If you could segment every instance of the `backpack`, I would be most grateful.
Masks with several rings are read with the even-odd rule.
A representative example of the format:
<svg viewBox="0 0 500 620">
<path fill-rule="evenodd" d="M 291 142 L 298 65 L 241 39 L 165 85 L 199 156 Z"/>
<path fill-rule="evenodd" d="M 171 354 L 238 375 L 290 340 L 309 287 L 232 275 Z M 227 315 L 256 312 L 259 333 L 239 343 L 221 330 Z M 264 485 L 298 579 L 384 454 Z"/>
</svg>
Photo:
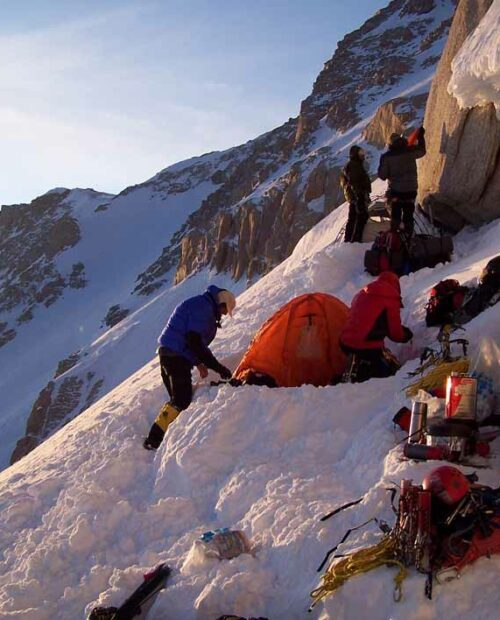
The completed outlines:
<svg viewBox="0 0 500 620">
<path fill-rule="evenodd" d="M 341 169 L 339 180 L 340 185 L 345 197 L 346 201 L 351 202 L 356 198 L 356 193 L 353 188 L 350 182 L 347 165 Z"/>
<path fill-rule="evenodd" d="M 388 230 L 379 232 L 376 237 L 371 249 L 366 252 L 364 261 L 365 269 L 372 275 L 378 275 L 385 271 L 392 271 L 400 275 L 404 274 L 407 255 L 406 248 L 400 233 Z"/>
<path fill-rule="evenodd" d="M 453 314 L 461 307 L 468 289 L 460 284 L 456 279 L 444 279 L 437 284 L 431 289 L 429 300 L 426 306 L 426 324 L 428 327 L 433 326 L 441 326 L 453 321 Z"/>
</svg>

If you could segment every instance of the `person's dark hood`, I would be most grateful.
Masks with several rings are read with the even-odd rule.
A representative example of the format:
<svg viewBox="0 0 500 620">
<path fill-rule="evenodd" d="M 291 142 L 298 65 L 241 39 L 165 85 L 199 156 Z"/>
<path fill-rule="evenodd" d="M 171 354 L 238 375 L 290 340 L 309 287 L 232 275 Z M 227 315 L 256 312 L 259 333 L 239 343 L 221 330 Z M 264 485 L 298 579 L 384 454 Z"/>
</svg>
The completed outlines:
<svg viewBox="0 0 500 620">
<path fill-rule="evenodd" d="M 352 160 L 358 161 L 362 161 L 359 156 L 359 152 L 363 150 L 361 146 L 356 145 L 352 145 L 350 149 L 349 154 L 349 159 Z"/>
<path fill-rule="evenodd" d="M 407 149 L 408 147 L 408 142 L 406 138 L 402 136 L 399 136 L 399 137 L 392 141 L 390 145 L 389 146 L 389 150 L 392 152 L 401 152 Z"/>
</svg>

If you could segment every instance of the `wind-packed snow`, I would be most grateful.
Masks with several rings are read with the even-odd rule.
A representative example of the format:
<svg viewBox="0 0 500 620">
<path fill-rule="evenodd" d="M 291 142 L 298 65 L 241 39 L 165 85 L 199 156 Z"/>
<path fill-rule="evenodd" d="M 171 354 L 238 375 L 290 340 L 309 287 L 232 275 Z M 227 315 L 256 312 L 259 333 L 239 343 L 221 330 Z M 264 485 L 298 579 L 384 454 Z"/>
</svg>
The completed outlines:
<svg viewBox="0 0 500 620">
<path fill-rule="evenodd" d="M 316 569 L 327 550 L 340 540 L 346 529 L 375 515 L 392 521 L 385 487 L 406 477 L 418 482 L 436 463 L 418 464 L 400 461 L 401 448 L 395 446 L 404 436 L 394 430 L 390 419 L 405 400 L 401 390 L 421 348 L 434 341 L 436 330 L 424 327 L 424 303 L 430 287 L 445 276 L 465 282 L 475 279 L 488 259 L 500 253 L 500 221 L 476 229 L 466 229 L 457 238 L 453 262 L 401 278 L 405 321 L 415 332 L 414 342 L 393 348 L 407 365 L 394 377 L 360 384 L 320 388 L 309 386 L 291 389 L 243 388 L 199 386 L 193 404 L 175 420 L 157 454 L 144 451 L 140 444 L 166 395 L 154 359 L 18 463 L 0 474 L 0 618 L 31 620 L 79 620 L 96 604 L 118 604 L 141 582 L 142 574 L 160 562 L 167 562 L 175 570 L 167 590 L 160 595 L 149 616 L 150 620 L 214 620 L 223 613 L 269 617 L 273 620 L 292 620 L 306 617 L 310 591 L 319 583 Z M 347 212 L 344 204 L 302 238 L 291 257 L 240 296 L 234 318 L 226 320 L 213 349 L 221 359 L 234 368 L 258 327 L 280 306 L 301 292 L 328 291 L 349 303 L 356 291 L 370 279 L 361 266 L 365 245 L 335 243 Z M 424 597 L 424 577 L 413 572 L 403 585 L 404 599 L 399 605 L 392 600 L 393 570 L 383 568 L 349 582 L 308 617 L 337 620 L 448 620 L 491 619 L 500 603 L 498 584 L 499 557 L 482 559 L 463 573 L 462 580 L 436 587 L 432 603 Z M 199 564 L 189 553 L 194 540 L 205 530 L 225 526 L 242 529 L 258 547 L 255 556 L 244 555 L 229 561 L 207 560 Z M 500 338 L 498 308 L 489 309 L 466 326 L 474 351 L 483 350 L 482 361 L 497 364 Z M 498 486 L 500 440 L 495 441 L 489 468 L 479 470 L 481 482 Z M 322 524 L 318 518 L 332 508 L 365 495 L 363 503 Z M 344 550 L 373 542 L 376 533 L 369 529 L 355 534 Z M 137 343 L 132 341 L 120 350 L 125 357 Z M 384 185 L 376 183 L 373 191 L 381 193 Z"/>
<path fill-rule="evenodd" d="M 500 120 L 500 0 L 493 0 L 493 3 L 477 27 L 468 37 L 452 62 L 452 74 L 448 87 L 448 92 L 455 96 L 461 109 L 484 105 L 493 102 L 495 106 L 498 119 Z"/>
</svg>

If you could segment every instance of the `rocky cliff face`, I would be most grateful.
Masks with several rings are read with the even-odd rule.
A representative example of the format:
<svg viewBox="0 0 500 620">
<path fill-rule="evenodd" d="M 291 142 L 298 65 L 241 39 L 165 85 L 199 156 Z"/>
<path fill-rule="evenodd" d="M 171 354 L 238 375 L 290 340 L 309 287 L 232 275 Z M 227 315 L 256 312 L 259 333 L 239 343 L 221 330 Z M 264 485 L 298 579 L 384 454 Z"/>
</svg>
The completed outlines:
<svg viewBox="0 0 500 620">
<path fill-rule="evenodd" d="M 477 26 L 492 4 L 492 0 L 460 0 L 451 28 L 449 37 L 433 81 L 425 114 L 425 120 L 428 155 L 419 162 L 419 198 L 425 208 L 453 229 L 458 230 L 465 224 L 488 221 L 500 216 L 500 122 L 497 118 L 493 104 L 461 110 L 455 99 L 447 90 L 451 75 L 451 63 L 467 37 Z"/>
<path fill-rule="evenodd" d="M 314 84 L 312 94 L 302 102 L 296 137 L 297 144 L 306 141 L 323 120 L 329 128 L 345 131 L 364 118 L 364 104 L 380 100 L 380 92 L 387 92 L 407 74 L 421 67 L 422 62 L 432 61 L 432 56 L 419 57 L 428 51 L 434 42 L 442 37 L 450 16 L 445 14 L 445 20 L 434 21 L 435 13 L 443 3 L 432 0 L 419 1 L 395 0 L 370 19 L 359 29 L 349 34 L 340 42 L 334 55 L 325 65 Z"/>
<path fill-rule="evenodd" d="M 176 233 L 168 246 L 164 248 L 160 256 L 145 272 L 140 274 L 134 292 L 144 295 L 150 294 L 165 284 L 170 284 L 169 278 L 174 268 L 176 284 L 198 269 L 211 263 L 219 252 L 220 231 L 227 231 L 224 220 L 226 211 L 234 206 L 245 203 L 247 198 L 281 166 L 288 161 L 293 144 L 297 121 L 291 119 L 285 125 L 246 144 L 231 150 L 227 153 L 227 165 L 215 175 L 218 187 L 202 202 L 200 208 L 193 213 Z M 230 270 L 230 266 L 225 263 L 222 269 Z"/>
<path fill-rule="evenodd" d="M 373 118 L 368 124 L 363 132 L 363 136 L 368 143 L 379 149 L 383 149 L 387 143 L 388 137 L 393 133 L 404 134 L 408 127 L 419 126 L 423 121 L 423 114 L 427 97 L 427 92 L 409 97 L 400 97 L 389 101 L 381 105 Z"/>
<path fill-rule="evenodd" d="M 53 191 L 34 200 L 29 204 L 4 206 L 0 212 L 0 313 L 9 319 L 0 323 L 0 347 L 15 337 L 17 326 L 32 320 L 37 308 L 41 306 L 49 307 L 61 297 L 65 288 L 84 288 L 86 283 L 84 263 L 76 262 L 63 273 L 56 264 L 55 258 L 67 249 L 73 247 L 79 242 L 81 235 L 77 220 L 73 217 L 67 200 L 72 192 L 66 189 Z M 110 196 L 87 190 L 97 202 L 104 203 Z"/>
<path fill-rule="evenodd" d="M 205 200 L 200 209 L 189 218 L 175 239 L 139 279 L 135 292 L 148 294 L 164 285 L 174 266 L 176 284 L 207 264 L 218 272 L 229 272 L 233 278 L 250 280 L 267 272 L 289 255 L 298 239 L 313 225 L 344 200 L 338 185 L 339 171 L 346 161 L 348 147 L 355 142 L 366 144 L 373 170 L 390 133 L 407 129 L 421 122 L 427 95 L 427 83 L 440 56 L 456 2 L 445 0 L 394 0 L 356 31 L 348 35 L 340 42 L 334 55 L 325 65 L 314 85 L 312 94 L 303 101 L 298 118 L 248 144 L 248 151 L 235 169 L 225 178 L 222 186 Z"/>
</svg>

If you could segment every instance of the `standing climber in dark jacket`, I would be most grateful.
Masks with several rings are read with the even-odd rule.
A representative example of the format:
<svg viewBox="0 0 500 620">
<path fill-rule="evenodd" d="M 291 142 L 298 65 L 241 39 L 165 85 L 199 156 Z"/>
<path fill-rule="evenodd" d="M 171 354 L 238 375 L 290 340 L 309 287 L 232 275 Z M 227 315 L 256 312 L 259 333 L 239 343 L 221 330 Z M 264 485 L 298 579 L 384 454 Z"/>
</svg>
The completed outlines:
<svg viewBox="0 0 500 620">
<path fill-rule="evenodd" d="M 170 399 L 162 408 L 151 428 L 148 436 L 143 444 L 146 449 L 151 450 L 157 449 L 161 443 L 168 427 L 177 417 L 184 410 L 191 404 L 192 394 L 191 370 L 196 365 L 202 378 L 206 377 L 209 369 L 215 370 L 223 379 L 231 379 L 232 372 L 217 361 L 208 346 L 213 340 L 220 325 L 221 316 L 227 314 L 231 316 L 236 304 L 235 296 L 229 291 L 211 285 L 204 294 L 187 299 L 175 308 L 158 340 L 161 375 Z"/>
<path fill-rule="evenodd" d="M 346 323 L 340 335 L 340 347 L 347 354 L 355 357 L 360 368 L 354 381 L 361 382 L 374 377 L 387 377 L 393 375 L 398 370 L 399 364 L 388 353 L 384 346 L 384 341 L 386 337 L 395 342 L 408 342 L 413 336 L 410 329 L 402 325 L 400 314 L 402 304 L 399 277 L 394 273 L 387 271 L 381 274 L 377 279 L 366 286 L 353 298 Z"/>
<path fill-rule="evenodd" d="M 368 218 L 368 206 L 370 201 L 371 183 L 370 178 L 364 166 L 365 154 L 361 147 L 355 145 L 351 147 L 349 155 L 349 161 L 341 172 L 340 181 L 346 200 L 349 204 L 349 210 L 348 219 L 345 232 L 345 242 L 362 242 L 363 230 Z"/>
<path fill-rule="evenodd" d="M 387 200 L 391 213 L 391 230 L 399 230 L 402 219 L 405 236 L 409 240 L 413 233 L 415 200 L 417 195 L 418 183 L 416 160 L 426 155 L 425 132 L 424 128 L 420 127 L 417 134 L 417 143 L 409 145 L 407 139 L 395 133 L 390 136 L 388 151 L 381 156 L 378 171 L 379 179 L 388 180 Z"/>
</svg>

